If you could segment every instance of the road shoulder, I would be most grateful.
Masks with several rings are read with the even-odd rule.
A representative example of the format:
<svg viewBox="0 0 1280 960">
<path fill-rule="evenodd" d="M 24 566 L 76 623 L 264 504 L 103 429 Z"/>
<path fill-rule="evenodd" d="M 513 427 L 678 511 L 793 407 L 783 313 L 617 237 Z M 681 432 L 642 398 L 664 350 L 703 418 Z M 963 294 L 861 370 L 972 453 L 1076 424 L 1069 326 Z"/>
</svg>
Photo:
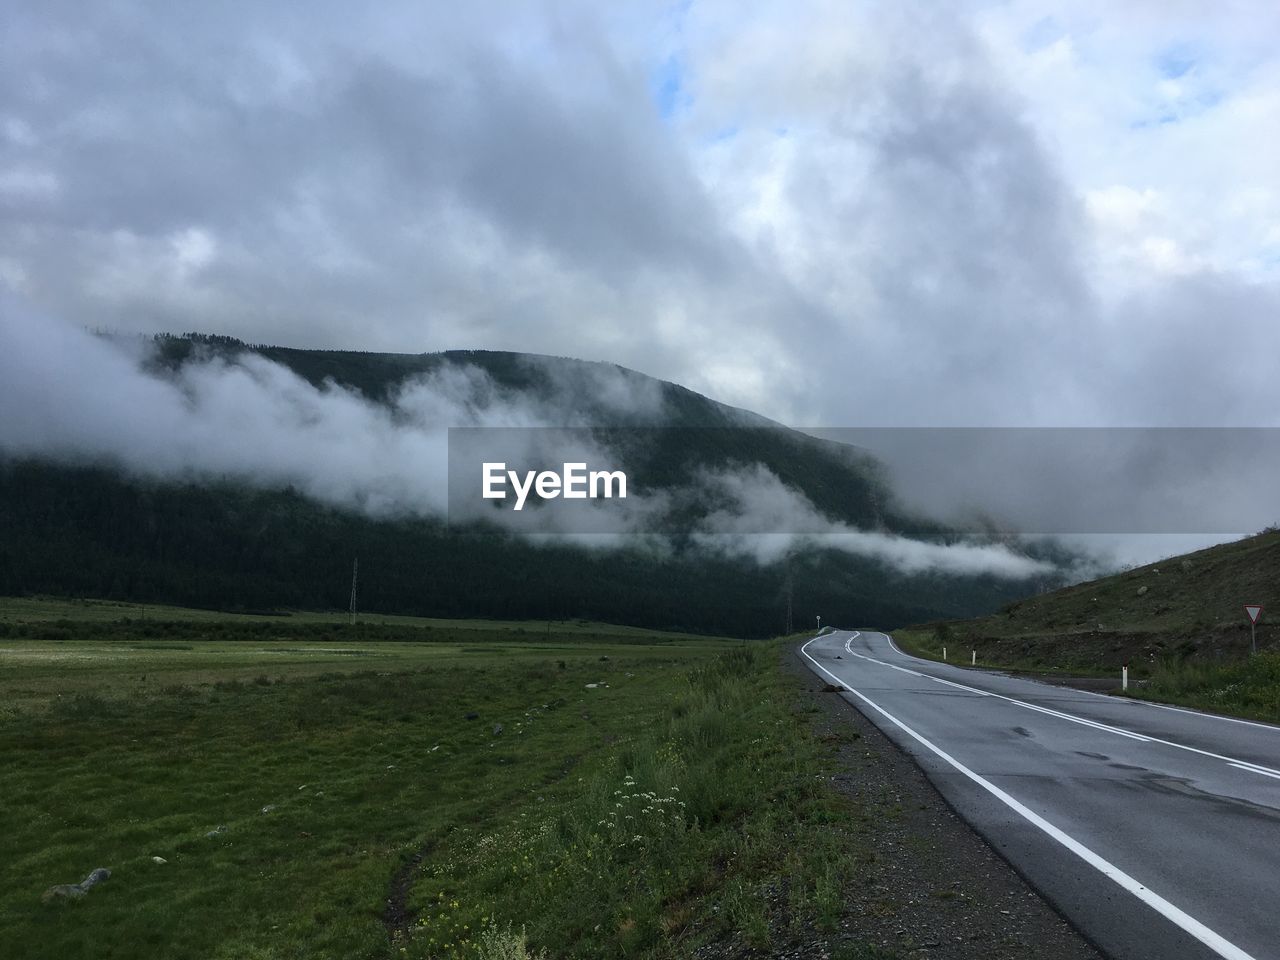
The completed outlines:
<svg viewBox="0 0 1280 960">
<path fill-rule="evenodd" d="M 797 676 L 804 704 L 811 704 L 815 734 L 836 747 L 839 770 L 832 783 L 863 812 L 859 829 L 867 853 L 861 880 L 849 890 L 842 928 L 894 955 L 959 960 L 997 960 L 1033 957 L 1043 960 L 1098 960 L 1101 956 L 947 805 L 917 765 L 840 695 L 822 691 L 825 685 L 792 646 L 783 654 L 784 668 Z"/>
</svg>

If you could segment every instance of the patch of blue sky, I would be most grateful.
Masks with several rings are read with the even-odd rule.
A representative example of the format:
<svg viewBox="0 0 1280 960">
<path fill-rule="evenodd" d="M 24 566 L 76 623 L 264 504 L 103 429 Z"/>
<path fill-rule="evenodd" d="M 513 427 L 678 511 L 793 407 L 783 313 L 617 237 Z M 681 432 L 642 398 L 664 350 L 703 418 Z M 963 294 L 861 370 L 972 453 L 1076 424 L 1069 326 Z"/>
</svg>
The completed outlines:
<svg viewBox="0 0 1280 960">
<path fill-rule="evenodd" d="M 653 70 L 650 76 L 650 90 L 653 101 L 662 119 L 670 119 L 686 107 L 690 99 L 685 86 L 685 70 L 679 58 L 672 56 L 667 58 Z"/>
<path fill-rule="evenodd" d="M 1131 129 L 1137 129 L 1175 124 L 1195 117 L 1208 111 L 1223 101 L 1225 95 L 1219 90 L 1209 90 L 1184 98 L 1175 103 L 1162 105 L 1157 113 L 1153 116 L 1137 119 L 1129 124 Z"/>
<path fill-rule="evenodd" d="M 1161 52 L 1155 59 L 1155 65 L 1163 79 L 1180 79 L 1196 66 L 1197 60 L 1186 45 L 1176 45 Z"/>
</svg>

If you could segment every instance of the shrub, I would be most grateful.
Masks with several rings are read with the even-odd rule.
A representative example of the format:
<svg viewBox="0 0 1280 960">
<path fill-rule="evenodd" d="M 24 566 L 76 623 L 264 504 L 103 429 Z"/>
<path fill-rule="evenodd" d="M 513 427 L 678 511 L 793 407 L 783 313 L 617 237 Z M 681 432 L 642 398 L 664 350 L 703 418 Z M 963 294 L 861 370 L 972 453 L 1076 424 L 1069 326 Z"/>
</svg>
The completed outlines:
<svg viewBox="0 0 1280 960">
<path fill-rule="evenodd" d="M 546 956 L 545 950 L 531 953 L 528 946 L 526 933 L 523 926 L 517 934 L 508 927 L 502 930 L 491 926 L 478 937 L 477 946 L 479 960 L 545 960 Z"/>
</svg>

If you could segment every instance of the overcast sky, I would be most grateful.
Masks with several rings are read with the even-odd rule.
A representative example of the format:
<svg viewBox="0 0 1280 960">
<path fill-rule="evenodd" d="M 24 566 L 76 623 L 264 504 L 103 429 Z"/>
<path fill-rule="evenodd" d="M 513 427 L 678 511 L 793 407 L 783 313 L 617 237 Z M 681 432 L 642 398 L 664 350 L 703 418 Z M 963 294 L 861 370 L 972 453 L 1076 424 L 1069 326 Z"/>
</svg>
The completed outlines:
<svg viewBox="0 0 1280 960">
<path fill-rule="evenodd" d="M 7 4 L 0 49 L 0 291 L 48 318 L 126 331 L 199 330 L 288 345 L 416 352 L 454 348 L 512 349 L 615 361 L 797 425 L 1280 425 L 1280 383 L 1280 5 L 1268 2 L 799 3 L 689 2 L 674 4 L 456 4 L 20 2 Z"/>
</svg>

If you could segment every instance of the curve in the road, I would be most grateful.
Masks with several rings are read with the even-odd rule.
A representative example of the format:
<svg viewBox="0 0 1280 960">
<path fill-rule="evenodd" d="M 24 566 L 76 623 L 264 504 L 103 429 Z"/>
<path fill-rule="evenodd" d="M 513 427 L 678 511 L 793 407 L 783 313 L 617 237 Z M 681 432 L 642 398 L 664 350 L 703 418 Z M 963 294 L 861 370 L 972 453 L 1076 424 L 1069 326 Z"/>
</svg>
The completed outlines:
<svg viewBox="0 0 1280 960">
<path fill-rule="evenodd" d="M 1270 887 L 1252 893 L 1265 898 L 1275 893 L 1274 857 L 1258 853 L 1258 840 L 1280 843 L 1280 796 L 1258 794 L 1255 785 L 1222 781 L 1223 776 L 1251 776 L 1280 781 L 1280 728 L 1259 724 L 1209 730 L 1213 716 L 1185 710 L 1164 718 L 1181 729 L 1172 733 L 1152 723 L 1115 723 L 1116 703 L 1134 703 L 1095 695 L 1089 701 L 1072 691 L 1002 675 L 965 671 L 965 684 L 938 674 L 960 672 L 957 668 L 908 657 L 883 633 L 834 631 L 809 640 L 799 648 L 814 670 L 846 690 L 867 716 L 913 754 L 950 802 L 1097 944 L 1114 956 L 1151 958 L 1213 956 L 1236 960 L 1263 960 L 1279 939 L 1274 913 L 1252 909 L 1243 917 L 1231 915 L 1232 898 L 1220 896 L 1199 877 L 1183 885 L 1157 854 L 1161 837 L 1187 834 L 1206 814 L 1206 801 L 1219 803 L 1225 817 L 1251 816 L 1239 869 Z M 1025 824 L 1080 861 L 1151 909 L 1186 936 L 1156 929 L 1089 885 L 1073 868 L 1044 863 L 1054 854 L 1026 835 Z M 1108 762 L 1104 775 L 1080 766 L 1080 757 L 1111 761 L 1116 748 L 1091 741 L 1114 736 L 1134 744 L 1134 749 L 1173 748 L 1183 755 L 1117 758 L 1136 762 Z M 1219 825 L 1212 837 L 1187 845 L 1208 856 L 1231 831 Z M 1186 803 L 1144 801 L 1144 791 L 1183 791 Z M 1031 732 L 1010 711 L 1029 711 L 1048 725 Z M 1226 749 L 1217 741 L 1247 737 L 1267 739 L 1243 749 Z M 1021 831 L 990 809 L 993 800 L 1024 823 Z M 985 803 L 960 785 L 954 774 L 981 790 Z M 1218 863 L 1208 873 L 1218 880 L 1231 875 Z M 1071 711 L 1033 701 L 1071 701 Z M 1089 834 L 1107 840 L 1105 857 Z M 947 691 L 941 698 L 924 685 L 940 684 Z M 1138 877 L 1158 878 L 1159 893 Z M 1164 814 L 1169 824 L 1147 822 Z M 1212 770 L 1202 767 L 1206 760 L 1218 762 Z"/>
</svg>

